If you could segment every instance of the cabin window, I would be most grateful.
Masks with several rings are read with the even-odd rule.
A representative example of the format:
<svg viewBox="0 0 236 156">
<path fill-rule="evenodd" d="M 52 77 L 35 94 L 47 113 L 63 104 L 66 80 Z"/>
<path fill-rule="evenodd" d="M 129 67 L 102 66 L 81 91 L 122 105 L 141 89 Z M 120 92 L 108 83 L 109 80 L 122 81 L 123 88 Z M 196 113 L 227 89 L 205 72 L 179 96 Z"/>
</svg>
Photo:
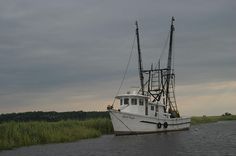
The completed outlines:
<svg viewBox="0 0 236 156">
<path fill-rule="evenodd" d="M 123 103 L 123 99 L 120 99 L 120 105 L 124 104 Z"/>
<path fill-rule="evenodd" d="M 129 104 L 129 98 L 125 98 L 124 100 L 124 104 L 127 105 Z"/>
<path fill-rule="evenodd" d="M 133 105 L 137 105 L 137 99 L 131 99 L 131 104 Z"/>
<path fill-rule="evenodd" d="M 151 106 L 151 110 L 154 111 L 154 106 Z"/>
<path fill-rule="evenodd" d="M 139 105 L 142 106 L 143 106 L 144 102 L 143 104 L 143 99 L 139 99 Z"/>
</svg>

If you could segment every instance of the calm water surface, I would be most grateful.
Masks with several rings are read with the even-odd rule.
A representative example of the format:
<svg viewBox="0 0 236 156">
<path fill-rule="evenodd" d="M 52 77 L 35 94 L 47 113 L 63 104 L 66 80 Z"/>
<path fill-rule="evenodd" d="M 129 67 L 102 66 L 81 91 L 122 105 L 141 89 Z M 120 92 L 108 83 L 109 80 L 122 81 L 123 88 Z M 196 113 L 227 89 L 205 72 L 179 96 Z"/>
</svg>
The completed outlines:
<svg viewBox="0 0 236 156">
<path fill-rule="evenodd" d="M 188 131 L 184 131 L 164 133 L 143 135 L 123 136 L 118 137 L 111 135 L 106 135 L 96 139 L 91 139 L 70 143 L 53 144 L 45 145 L 39 145 L 27 147 L 18 148 L 13 150 L 5 151 L 0 152 L 0 156 L 122 156 L 120 155 L 127 156 L 180 156 L 184 155 L 188 156 L 192 155 L 197 156 L 236 156 L 236 121 L 227 121 L 225 122 L 220 122 L 208 124 L 204 124 L 190 127 L 192 128 Z"/>
</svg>

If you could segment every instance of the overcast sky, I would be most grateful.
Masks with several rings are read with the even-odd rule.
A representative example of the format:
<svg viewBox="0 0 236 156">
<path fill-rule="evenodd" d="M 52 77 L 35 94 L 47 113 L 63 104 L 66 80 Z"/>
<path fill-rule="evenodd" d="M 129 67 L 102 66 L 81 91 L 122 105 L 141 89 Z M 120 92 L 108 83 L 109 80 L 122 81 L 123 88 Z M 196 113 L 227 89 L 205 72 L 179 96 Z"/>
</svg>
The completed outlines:
<svg viewBox="0 0 236 156">
<path fill-rule="evenodd" d="M 160 55 L 168 35 L 171 15 L 176 17 L 174 44 L 176 75 L 176 87 L 177 101 L 181 115 L 218 115 L 228 112 L 236 114 L 236 20 L 236 0 L 181 0 L 177 1 L 161 0 L 120 0 L 116 1 L 106 0 L 19 0 L 0 0 L 0 113 L 32 111 L 89 111 L 106 110 L 106 106 L 112 102 L 122 78 L 132 46 L 135 28 L 134 24 L 135 20 L 139 20 L 140 30 L 140 36 L 144 68 L 149 68 L 151 63 L 155 63 Z M 127 78 L 121 92 L 125 92 L 134 86 L 139 86 L 136 56 L 135 53 L 128 71 Z"/>
</svg>

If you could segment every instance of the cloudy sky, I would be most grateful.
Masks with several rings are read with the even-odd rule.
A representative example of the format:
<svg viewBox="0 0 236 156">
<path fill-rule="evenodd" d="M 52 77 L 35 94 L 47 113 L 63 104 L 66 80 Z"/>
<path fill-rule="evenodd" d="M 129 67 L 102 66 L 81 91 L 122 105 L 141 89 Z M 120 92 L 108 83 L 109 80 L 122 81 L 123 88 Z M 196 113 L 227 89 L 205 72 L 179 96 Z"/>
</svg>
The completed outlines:
<svg viewBox="0 0 236 156">
<path fill-rule="evenodd" d="M 181 0 L 177 1 L 161 0 L 121 0 L 117 1 L 105 0 L 25 0 L 0 0 L 0 113 L 32 111 L 63 111 L 82 110 L 86 111 L 105 110 L 107 105 L 111 104 L 121 81 L 132 46 L 135 28 L 134 21 L 138 19 L 140 27 L 141 44 L 144 68 L 149 68 L 151 63 L 156 62 L 164 46 L 168 34 L 171 16 L 175 16 L 175 40 L 174 45 L 176 73 L 176 88 L 177 100 L 180 112 L 185 115 L 218 115 L 228 112 L 236 114 L 236 25 L 235 17 L 236 13 L 236 0 Z M 121 92 L 124 92 L 139 84 L 136 58 L 136 54 L 133 55 L 126 80 Z"/>
</svg>

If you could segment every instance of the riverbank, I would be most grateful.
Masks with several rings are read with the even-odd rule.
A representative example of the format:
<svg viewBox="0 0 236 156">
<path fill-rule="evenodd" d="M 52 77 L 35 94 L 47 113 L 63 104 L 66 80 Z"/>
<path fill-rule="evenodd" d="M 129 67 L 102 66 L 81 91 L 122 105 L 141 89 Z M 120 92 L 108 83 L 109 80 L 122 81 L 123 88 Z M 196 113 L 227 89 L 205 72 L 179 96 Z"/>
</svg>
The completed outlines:
<svg viewBox="0 0 236 156">
<path fill-rule="evenodd" d="M 109 118 L 98 118 L 96 119 L 90 119 L 82 121 L 78 120 L 65 120 L 54 122 L 41 121 L 23 122 L 17 122 L 13 121 L 2 123 L 0 125 L 0 150 L 12 149 L 17 147 L 33 145 L 40 144 L 57 143 L 79 141 L 77 140 L 99 137 L 104 134 L 113 134 L 113 129 L 111 121 Z M 230 115 L 228 116 L 212 116 L 192 117 L 191 120 L 192 125 L 222 121 L 232 120 L 236 120 L 236 115 Z"/>
<path fill-rule="evenodd" d="M 202 124 L 194 126 L 187 131 L 172 132 L 168 133 L 159 134 L 137 135 L 132 135 L 120 137 L 115 137 L 112 135 L 104 135 L 100 137 L 95 139 L 91 139 L 76 141 L 72 143 L 51 144 L 45 145 L 41 145 L 19 148 L 12 150 L 8 150 L 0 152 L 0 156 L 53 156 L 111 156 L 154 156 L 158 155 L 163 156 L 207 156 L 205 155 L 214 156 L 235 156 L 235 150 L 236 140 L 235 133 L 236 121 L 228 121 L 226 122 L 220 122 L 212 124 Z"/>
<path fill-rule="evenodd" d="M 201 124 L 208 123 L 216 122 L 221 121 L 236 120 L 236 115 L 223 115 L 221 116 L 209 116 L 195 117 L 191 117 L 191 125 Z"/>
<path fill-rule="evenodd" d="M 8 122 L 0 124 L 0 150 L 11 149 L 16 147 L 33 145 L 42 144 L 68 142 L 76 141 L 82 139 L 93 138 L 98 137 L 104 134 L 112 134 L 113 130 L 110 119 L 104 118 L 99 118 L 97 119 L 91 119 L 83 121 L 75 120 L 67 120 L 55 122 L 38 121 L 30 122 Z"/>
</svg>

